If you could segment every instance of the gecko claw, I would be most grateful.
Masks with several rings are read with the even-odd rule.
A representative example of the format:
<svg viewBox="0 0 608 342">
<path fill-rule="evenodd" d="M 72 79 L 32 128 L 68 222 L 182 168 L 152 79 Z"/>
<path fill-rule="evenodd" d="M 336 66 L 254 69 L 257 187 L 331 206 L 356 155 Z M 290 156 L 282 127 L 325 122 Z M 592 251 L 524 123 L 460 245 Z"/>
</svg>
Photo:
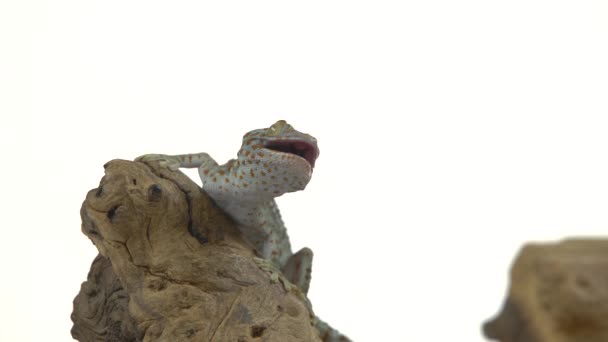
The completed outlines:
<svg viewBox="0 0 608 342">
<path fill-rule="evenodd" d="M 270 279 L 272 283 L 280 282 L 285 290 L 288 292 L 298 288 L 294 284 L 290 283 L 282 274 L 280 270 L 270 261 L 262 258 L 254 257 L 254 260 L 259 268 L 262 270 L 270 273 Z"/>
<path fill-rule="evenodd" d="M 177 171 L 180 167 L 180 163 L 179 159 L 173 156 L 161 154 L 147 154 L 140 156 L 135 159 L 136 162 L 158 162 L 161 168 L 166 168 L 172 171 Z"/>
</svg>

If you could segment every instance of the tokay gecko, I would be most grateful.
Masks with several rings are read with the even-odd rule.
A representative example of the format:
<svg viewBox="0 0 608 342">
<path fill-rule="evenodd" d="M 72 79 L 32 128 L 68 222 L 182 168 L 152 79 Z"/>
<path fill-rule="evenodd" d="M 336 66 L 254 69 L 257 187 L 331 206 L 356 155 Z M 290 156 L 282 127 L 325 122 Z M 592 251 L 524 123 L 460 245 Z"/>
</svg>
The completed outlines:
<svg viewBox="0 0 608 342">
<path fill-rule="evenodd" d="M 252 244 L 261 259 L 260 265 L 265 269 L 273 272 L 273 279 L 281 279 L 287 289 L 289 283 L 294 284 L 302 293 L 307 294 L 310 284 L 313 253 L 309 248 L 303 248 L 296 253 L 292 253 L 289 238 L 274 198 L 289 192 L 302 191 L 311 179 L 312 173 L 319 151 L 316 139 L 310 135 L 296 130 L 284 120 L 280 120 L 268 128 L 253 130 L 245 134 L 237 158 L 220 165 L 206 153 L 174 155 L 149 154 L 138 157 L 135 161 L 159 161 L 161 165 L 175 171 L 179 168 L 197 168 L 203 184 L 203 190 L 236 222 L 239 229 L 248 242 Z M 348 341 L 348 339 L 322 321 L 315 317 L 315 324 L 324 341 Z"/>
</svg>

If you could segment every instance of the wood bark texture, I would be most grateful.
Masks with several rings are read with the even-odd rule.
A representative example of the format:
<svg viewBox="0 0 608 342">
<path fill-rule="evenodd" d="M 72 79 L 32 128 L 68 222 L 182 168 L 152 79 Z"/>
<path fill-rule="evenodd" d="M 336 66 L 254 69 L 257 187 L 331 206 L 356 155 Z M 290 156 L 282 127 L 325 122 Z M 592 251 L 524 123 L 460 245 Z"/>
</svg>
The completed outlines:
<svg viewBox="0 0 608 342">
<path fill-rule="evenodd" d="M 485 335 L 489 338 L 503 342 L 608 342 L 608 240 L 566 240 L 556 244 L 531 244 L 524 246 L 511 269 L 511 284 L 508 296 L 501 313 L 497 317 L 486 323 L 483 328 Z"/>
<path fill-rule="evenodd" d="M 87 194 L 81 212 L 83 233 L 93 241 L 100 254 L 93 262 L 87 279 L 74 301 L 72 336 L 79 341 L 321 341 L 311 321 L 313 314 L 298 290 L 286 291 L 280 282 L 271 282 L 270 275 L 256 264 L 252 247 L 245 242 L 229 218 L 222 213 L 199 187 L 181 172 L 159 168 L 156 163 L 147 164 L 115 159 L 105 165 L 105 174 L 98 187 Z"/>
</svg>

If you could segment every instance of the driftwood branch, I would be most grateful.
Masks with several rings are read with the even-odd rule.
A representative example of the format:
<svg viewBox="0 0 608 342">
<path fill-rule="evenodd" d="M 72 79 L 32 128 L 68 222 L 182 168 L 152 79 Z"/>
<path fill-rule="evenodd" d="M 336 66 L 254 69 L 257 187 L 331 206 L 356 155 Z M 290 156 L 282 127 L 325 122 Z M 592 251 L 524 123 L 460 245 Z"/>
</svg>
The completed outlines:
<svg viewBox="0 0 608 342">
<path fill-rule="evenodd" d="M 555 244 L 529 244 L 524 247 L 515 261 L 511 271 L 511 286 L 504 307 L 499 315 L 485 324 L 483 328 L 485 335 L 489 338 L 503 342 L 604 342 L 608 341 L 608 270 L 608 240 L 576 240 L 572 239 Z"/>
<path fill-rule="evenodd" d="M 233 224 L 212 202 L 201 189 L 184 174 L 136 162 L 114 160 L 105 165 L 105 174 L 98 187 L 88 193 L 81 209 L 82 230 L 94 243 L 100 254 L 93 263 L 88 278 L 74 302 L 72 337 L 81 341 L 321 341 L 311 322 L 313 315 L 297 291 L 287 292 L 281 284 L 270 280 L 270 275 L 255 263 L 253 249 L 243 240 Z"/>
</svg>

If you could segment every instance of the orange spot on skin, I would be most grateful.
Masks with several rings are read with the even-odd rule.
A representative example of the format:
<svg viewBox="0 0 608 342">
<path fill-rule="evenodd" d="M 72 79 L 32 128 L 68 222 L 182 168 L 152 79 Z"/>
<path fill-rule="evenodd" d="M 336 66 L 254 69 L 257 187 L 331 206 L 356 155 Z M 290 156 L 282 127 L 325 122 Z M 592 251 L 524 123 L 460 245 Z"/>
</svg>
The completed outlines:
<svg viewBox="0 0 608 342">
<path fill-rule="evenodd" d="M 264 157 L 265 154 L 262 152 L 257 152 L 257 155 L 261 157 Z"/>
<path fill-rule="evenodd" d="M 262 148 L 262 145 L 261 145 L 255 144 L 257 145 L 253 145 L 252 148 L 254 150 L 256 150 Z"/>
<path fill-rule="evenodd" d="M 249 184 L 245 183 L 243 183 L 243 187 L 245 187 L 245 188 L 249 186 Z"/>
<path fill-rule="evenodd" d="M 245 151 L 245 156 L 249 156 L 250 155 L 250 151 L 248 150 Z"/>
<path fill-rule="evenodd" d="M 208 169 L 204 169 L 203 172 L 204 175 L 208 175 L 210 170 Z"/>
<path fill-rule="evenodd" d="M 230 180 L 227 178 L 225 178 L 225 183 L 230 183 Z"/>
<path fill-rule="evenodd" d="M 263 171 L 260 172 L 262 176 L 266 176 L 266 173 Z"/>
<path fill-rule="evenodd" d="M 215 176 L 212 180 L 213 182 L 217 182 L 217 178 Z"/>
<path fill-rule="evenodd" d="M 243 175 L 240 175 L 239 178 L 241 181 L 243 179 Z"/>
<path fill-rule="evenodd" d="M 219 172 L 218 170 L 219 175 L 224 175 L 225 173 L 225 171 L 220 169 Z"/>
<path fill-rule="evenodd" d="M 250 170 L 250 175 L 252 178 L 256 176 L 255 175 L 253 171 L 254 170 Z"/>
<path fill-rule="evenodd" d="M 255 160 L 255 164 L 258 165 L 262 162 L 258 159 L 259 160 Z"/>
</svg>

